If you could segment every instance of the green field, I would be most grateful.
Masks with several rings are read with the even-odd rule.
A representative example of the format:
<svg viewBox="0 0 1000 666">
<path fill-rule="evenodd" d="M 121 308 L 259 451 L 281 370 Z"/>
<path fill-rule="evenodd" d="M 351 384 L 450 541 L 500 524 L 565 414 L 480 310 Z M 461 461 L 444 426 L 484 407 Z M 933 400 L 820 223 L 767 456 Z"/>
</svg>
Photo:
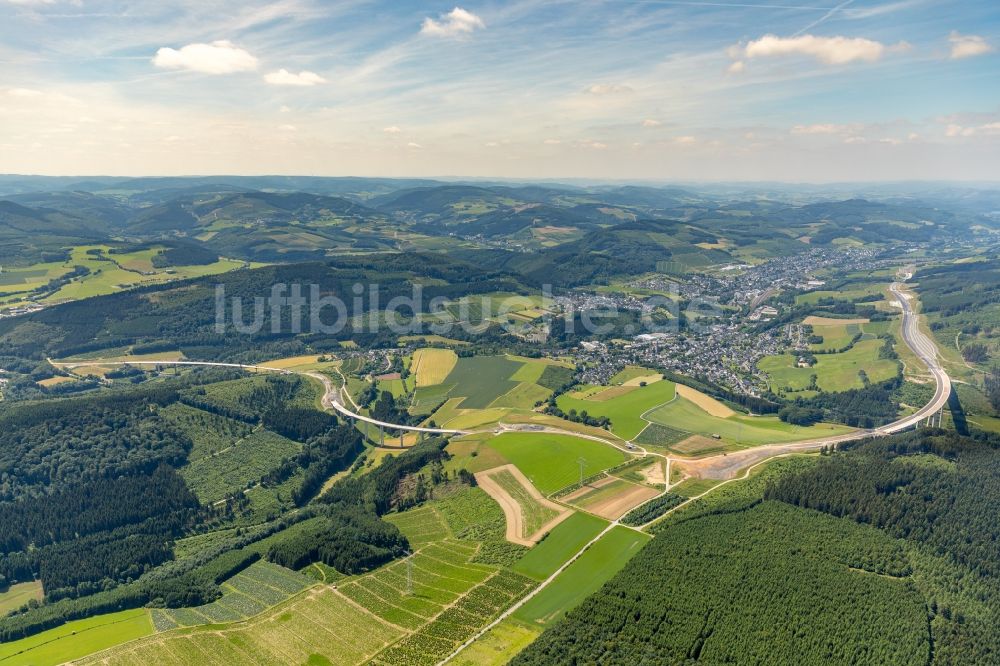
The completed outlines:
<svg viewBox="0 0 1000 666">
<path fill-rule="evenodd" d="M 595 516 L 577 511 L 558 525 L 538 544 L 525 554 L 518 562 L 513 565 L 512 569 L 537 580 L 543 580 L 554 572 L 575 553 L 607 526 L 608 522 Z"/>
<path fill-rule="evenodd" d="M 896 376 L 898 364 L 894 359 L 879 359 L 879 353 L 884 341 L 877 339 L 860 341 L 846 352 L 834 354 L 821 354 L 816 356 L 815 366 L 802 368 L 796 367 L 797 355 L 789 354 L 765 357 L 758 362 L 758 367 L 769 375 L 773 391 L 779 392 L 783 389 L 804 389 L 810 385 L 810 375 L 817 374 L 817 386 L 828 392 L 843 391 L 854 388 L 862 388 L 864 384 L 858 374 L 860 370 L 864 370 L 873 384 L 890 379 Z"/>
<path fill-rule="evenodd" d="M 813 334 L 823 337 L 823 343 L 811 343 L 809 348 L 813 351 L 833 350 L 842 349 L 850 344 L 856 335 L 863 332 L 861 324 L 854 323 L 852 324 L 818 325 L 813 325 Z"/>
<path fill-rule="evenodd" d="M 809 427 L 796 426 L 783 422 L 775 416 L 746 416 L 736 415 L 725 419 L 712 416 L 690 401 L 679 396 L 676 400 L 649 413 L 647 417 L 654 422 L 676 429 L 709 436 L 716 434 L 721 437 L 721 443 L 742 446 L 747 446 L 812 439 L 849 432 L 851 427 L 828 424 L 819 424 Z"/>
<path fill-rule="evenodd" d="M 509 378 L 521 368 L 521 364 L 501 356 L 478 356 L 460 358 L 443 383 L 457 385 L 450 395 L 466 397 L 459 406 L 464 409 L 482 409 L 487 407 L 495 400 L 515 387 L 517 383 Z"/>
<path fill-rule="evenodd" d="M 520 469 L 543 494 L 550 494 L 578 482 L 580 474 L 578 459 L 585 458 L 584 474 L 585 478 L 623 462 L 627 455 L 613 447 L 595 441 L 564 435 L 521 433 L 504 433 L 491 440 L 487 445 Z"/>
<path fill-rule="evenodd" d="M 37 581 L 14 584 L 0 591 L 0 617 L 2 617 L 26 604 L 32 599 L 42 600 L 43 592 L 42 583 Z"/>
<path fill-rule="evenodd" d="M 613 433 L 624 439 L 631 439 L 637 436 L 647 424 L 640 416 L 653 408 L 673 400 L 675 396 L 675 387 L 672 381 L 659 381 L 610 399 L 601 401 L 574 397 L 568 393 L 560 396 L 557 400 L 558 405 L 565 413 L 572 409 L 579 413 L 584 411 L 593 416 L 606 416 L 611 420 Z"/>
<path fill-rule="evenodd" d="M 539 624 L 548 624 L 558 619 L 581 603 L 585 598 L 599 589 L 601 585 L 615 575 L 650 540 L 649 536 L 621 526 L 616 526 L 592 546 L 544 589 L 513 614 L 516 619 Z"/>
<path fill-rule="evenodd" d="M 546 400 L 553 392 L 548 389 L 533 383 L 523 382 L 518 384 L 507 393 L 499 397 L 491 403 L 490 407 L 500 407 L 524 409 L 531 409 L 540 401 Z"/>
<path fill-rule="evenodd" d="M 154 629 L 147 609 L 134 609 L 77 620 L 21 640 L 0 644 L 0 665 L 29 664 L 33 666 L 47 666 L 64 663 L 153 633 Z"/>
<path fill-rule="evenodd" d="M 623 384 L 631 380 L 661 374 L 656 371 L 642 366 L 629 365 L 612 377 L 609 383 L 612 385 Z"/>
<path fill-rule="evenodd" d="M 507 618 L 462 652 L 449 663 L 458 666 L 500 666 L 509 662 L 518 653 L 538 637 L 542 630 L 538 628 L 512 618 Z"/>
</svg>

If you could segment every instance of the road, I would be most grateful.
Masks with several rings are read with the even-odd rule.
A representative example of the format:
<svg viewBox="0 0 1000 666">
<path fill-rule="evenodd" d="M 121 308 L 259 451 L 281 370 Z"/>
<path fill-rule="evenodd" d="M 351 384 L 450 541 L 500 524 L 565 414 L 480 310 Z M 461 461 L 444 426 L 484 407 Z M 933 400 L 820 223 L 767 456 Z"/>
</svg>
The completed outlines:
<svg viewBox="0 0 1000 666">
<path fill-rule="evenodd" d="M 890 290 L 901 305 L 902 316 L 901 331 L 904 342 L 927 367 L 935 380 L 936 387 L 934 396 L 928 403 L 914 413 L 891 423 L 871 430 L 860 430 L 841 435 L 787 444 L 765 445 L 717 456 L 694 460 L 679 458 L 674 458 L 674 462 L 682 462 L 687 470 L 705 478 L 730 479 L 742 469 L 778 455 L 806 452 L 865 437 L 884 436 L 913 428 L 940 410 L 947 404 L 951 391 L 951 380 L 938 361 L 938 350 L 936 344 L 920 330 L 918 314 L 913 310 L 910 295 L 905 291 L 901 282 L 891 284 Z"/>
<path fill-rule="evenodd" d="M 292 374 L 314 378 L 324 385 L 323 407 L 331 408 L 343 414 L 349 418 L 392 430 L 421 433 L 456 435 L 469 434 L 470 431 L 454 429 L 422 427 L 385 422 L 352 411 L 343 404 L 340 388 L 335 386 L 328 376 L 315 372 L 298 371 L 261 365 L 218 362 L 166 360 L 118 360 L 112 361 L 96 359 L 85 361 L 58 362 L 49 360 L 53 366 L 69 369 L 84 367 L 125 365 L 146 366 L 195 366 L 232 368 L 262 372 L 273 372 L 283 374 Z"/>
</svg>

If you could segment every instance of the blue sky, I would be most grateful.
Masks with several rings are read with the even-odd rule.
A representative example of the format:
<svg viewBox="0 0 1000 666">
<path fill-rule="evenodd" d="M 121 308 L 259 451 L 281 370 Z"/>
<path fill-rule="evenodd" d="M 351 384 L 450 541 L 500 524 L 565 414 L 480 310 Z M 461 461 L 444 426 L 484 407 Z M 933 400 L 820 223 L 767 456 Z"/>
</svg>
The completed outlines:
<svg viewBox="0 0 1000 666">
<path fill-rule="evenodd" d="M 90 0 L 0 0 L 0 172 L 115 175 L 232 173 L 676 180 L 778 180 L 801 181 L 935 179 L 997 180 L 1000 168 L 1000 4 L 994 1 L 866 0 L 629 1 L 395 2 L 244 1 L 122 2 Z"/>
</svg>

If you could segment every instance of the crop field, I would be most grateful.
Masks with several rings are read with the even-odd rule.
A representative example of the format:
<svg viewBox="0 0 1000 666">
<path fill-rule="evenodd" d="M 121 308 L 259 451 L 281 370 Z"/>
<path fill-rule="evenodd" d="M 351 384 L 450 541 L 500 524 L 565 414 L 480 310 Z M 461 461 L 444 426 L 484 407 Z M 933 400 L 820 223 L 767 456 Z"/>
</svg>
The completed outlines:
<svg viewBox="0 0 1000 666">
<path fill-rule="evenodd" d="M 26 604 L 32 599 L 41 600 L 43 596 L 43 584 L 39 581 L 18 583 L 5 588 L 0 588 L 0 616 L 2 617 Z"/>
<path fill-rule="evenodd" d="M 534 383 L 527 382 L 523 382 L 518 384 L 509 391 L 492 402 L 490 406 L 495 408 L 500 407 L 504 408 L 527 409 L 531 409 L 540 401 L 546 400 L 553 392 L 548 389 L 540 386 Z"/>
<path fill-rule="evenodd" d="M 167 631 L 173 628 L 240 621 L 256 615 L 313 585 L 313 581 L 303 575 L 265 561 L 259 561 L 222 584 L 223 595 L 215 601 L 198 607 L 171 609 L 152 609 L 151 614 L 153 623 L 157 631 Z"/>
<path fill-rule="evenodd" d="M 429 543 L 443 540 L 453 537 L 445 520 L 433 505 L 425 505 L 405 512 L 385 515 L 384 519 L 396 525 L 408 540 L 413 548 L 418 549 Z"/>
<path fill-rule="evenodd" d="M 638 485 L 619 478 L 609 477 L 608 481 L 592 487 L 587 486 L 562 499 L 567 502 L 606 519 L 613 520 L 619 518 L 637 505 L 657 495 L 659 491 L 644 485 Z"/>
<path fill-rule="evenodd" d="M 127 644 L 77 663 L 122 665 L 149 664 L 172 666 L 187 666 L 192 663 L 249 666 L 265 663 L 325 664 L 336 663 L 362 663 L 406 633 L 383 622 L 365 610 L 354 605 L 330 587 L 322 587 L 313 592 L 299 597 L 249 621 L 223 626 L 208 626 L 167 632 Z"/>
<path fill-rule="evenodd" d="M 638 444 L 648 448 L 664 449 L 689 437 L 691 433 L 657 423 L 650 423 L 633 441 Z"/>
<path fill-rule="evenodd" d="M 769 375 L 773 390 L 779 392 L 783 389 L 804 389 L 810 385 L 810 375 L 817 375 L 817 385 L 825 391 L 834 392 L 863 387 L 864 385 L 859 375 L 859 370 L 864 370 L 873 384 L 890 379 L 896 376 L 898 364 L 894 359 L 879 359 L 879 352 L 883 344 L 880 339 L 860 340 L 849 350 L 842 353 L 817 355 L 815 366 L 804 368 L 796 367 L 797 355 L 791 354 L 765 357 L 758 362 L 758 367 Z"/>
<path fill-rule="evenodd" d="M 460 357 L 454 368 L 447 376 L 444 383 L 457 385 L 451 395 L 465 397 L 460 406 L 465 409 L 482 409 L 488 407 L 490 403 L 516 386 L 517 382 L 510 380 L 511 376 L 520 369 L 521 364 L 501 356 Z"/>
<path fill-rule="evenodd" d="M 411 371 L 416 377 L 416 387 L 426 387 L 441 384 L 456 365 L 458 358 L 454 351 L 447 349 L 426 348 L 415 351 L 412 360 Z"/>
<path fill-rule="evenodd" d="M 576 512 L 558 525 L 538 544 L 524 555 L 512 566 L 513 570 L 539 581 L 543 580 L 553 573 L 575 553 L 607 526 L 607 521 L 586 513 Z"/>
<path fill-rule="evenodd" d="M 736 416 L 724 419 L 711 416 L 693 403 L 679 396 L 676 400 L 651 412 L 646 416 L 652 421 L 676 429 L 707 436 L 718 434 L 723 444 L 750 446 L 768 443 L 786 442 L 811 439 L 850 432 L 850 427 L 828 424 L 819 424 L 810 427 L 794 426 L 781 421 L 775 416 Z"/>
<path fill-rule="evenodd" d="M 0 644 L 0 664 L 29 664 L 33 666 L 52 666 L 76 659 L 153 633 L 154 629 L 147 609 L 134 609 L 73 621 L 24 639 Z"/>
<path fill-rule="evenodd" d="M 647 424 L 642 415 L 653 408 L 673 400 L 675 396 L 675 387 L 673 382 L 664 380 L 638 388 L 620 396 L 601 401 L 593 399 L 577 398 L 564 393 L 557 400 L 558 406 L 565 412 L 574 409 L 578 413 L 585 411 L 591 416 L 605 416 L 610 419 L 612 432 L 623 439 L 635 438 Z"/>
<path fill-rule="evenodd" d="M 227 494 L 247 488 L 269 471 L 278 467 L 283 460 L 298 453 L 303 448 L 300 444 L 267 430 L 259 429 L 250 435 L 216 454 L 195 460 L 179 469 L 181 475 L 202 502 L 207 503 L 224 498 Z"/>
<path fill-rule="evenodd" d="M 431 622 L 376 656 L 373 663 L 404 666 L 432 666 L 444 658 L 463 642 L 474 635 L 481 627 L 486 625 L 528 592 L 534 585 L 534 581 L 513 571 L 502 570 L 483 583 L 473 588 L 456 603 L 447 609 Z"/>
<path fill-rule="evenodd" d="M 522 433 L 504 433 L 494 438 L 487 444 L 520 469 L 542 494 L 550 494 L 579 481 L 580 471 L 578 460 L 582 457 L 585 461 L 583 474 L 586 478 L 626 460 L 626 454 L 608 445 L 591 440 L 564 435 Z"/>
<path fill-rule="evenodd" d="M 549 624 L 560 618 L 568 611 L 575 607 L 613 576 L 650 540 L 649 536 L 618 525 L 606 534 L 570 565 L 544 589 L 513 614 L 514 618 L 530 623 Z"/>
<path fill-rule="evenodd" d="M 431 544 L 419 550 L 412 557 L 412 594 L 407 594 L 407 573 L 409 565 L 406 560 L 399 560 L 374 572 L 339 586 L 339 591 L 347 597 L 389 623 L 411 630 L 417 630 L 475 586 L 483 582 L 495 572 L 496 568 L 469 562 L 479 547 L 474 544 L 450 540 Z"/>
</svg>

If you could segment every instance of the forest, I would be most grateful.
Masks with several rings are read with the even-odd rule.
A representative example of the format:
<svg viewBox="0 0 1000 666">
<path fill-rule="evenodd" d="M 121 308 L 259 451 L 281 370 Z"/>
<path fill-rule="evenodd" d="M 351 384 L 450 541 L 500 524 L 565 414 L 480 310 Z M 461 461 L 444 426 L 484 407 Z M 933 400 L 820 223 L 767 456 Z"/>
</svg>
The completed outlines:
<svg viewBox="0 0 1000 666">
<path fill-rule="evenodd" d="M 1000 443 L 995 437 L 968 438 L 937 428 L 855 443 L 837 452 L 807 459 L 759 483 L 731 487 L 708 508 L 682 509 L 616 577 L 514 659 L 514 664 L 753 663 L 848 663 L 915 664 L 993 663 L 1000 650 L 1000 633 L 994 620 L 1000 608 L 996 516 L 1000 506 Z"/>
</svg>

